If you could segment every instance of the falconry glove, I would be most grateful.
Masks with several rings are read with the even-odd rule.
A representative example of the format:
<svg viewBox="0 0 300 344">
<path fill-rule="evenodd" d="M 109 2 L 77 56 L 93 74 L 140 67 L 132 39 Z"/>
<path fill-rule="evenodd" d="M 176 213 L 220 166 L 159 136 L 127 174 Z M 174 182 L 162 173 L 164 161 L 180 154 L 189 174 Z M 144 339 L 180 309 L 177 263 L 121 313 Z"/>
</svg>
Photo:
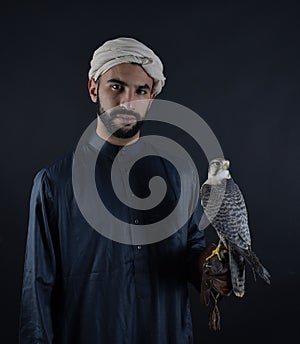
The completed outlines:
<svg viewBox="0 0 300 344">
<path fill-rule="evenodd" d="M 210 244 L 203 252 L 200 258 L 200 271 L 202 272 L 201 293 L 201 303 L 207 306 L 212 304 L 209 316 L 209 328 L 215 331 L 220 329 L 220 314 L 217 302 L 221 297 L 230 295 L 232 291 L 232 286 L 231 277 L 228 260 L 228 254 L 224 247 L 220 251 L 221 260 L 219 260 L 218 256 L 213 254 L 214 249 L 216 248 L 216 244 Z"/>
</svg>

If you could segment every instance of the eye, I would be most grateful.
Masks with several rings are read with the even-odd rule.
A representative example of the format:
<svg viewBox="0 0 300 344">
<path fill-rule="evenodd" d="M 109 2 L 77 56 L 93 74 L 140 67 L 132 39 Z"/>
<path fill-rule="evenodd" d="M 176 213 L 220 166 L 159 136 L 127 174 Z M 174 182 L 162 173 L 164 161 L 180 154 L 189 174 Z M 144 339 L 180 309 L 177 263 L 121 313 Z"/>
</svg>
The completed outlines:
<svg viewBox="0 0 300 344">
<path fill-rule="evenodd" d="M 221 165 L 221 163 L 217 161 L 215 162 L 216 166 L 220 167 L 219 166 Z"/>
<path fill-rule="evenodd" d="M 143 89 L 139 89 L 135 92 L 137 92 L 137 94 L 142 95 L 146 95 L 148 93 L 147 90 Z"/>
<path fill-rule="evenodd" d="M 123 86 L 119 84 L 112 84 L 111 87 L 113 90 L 117 90 L 118 91 L 122 90 Z"/>
</svg>

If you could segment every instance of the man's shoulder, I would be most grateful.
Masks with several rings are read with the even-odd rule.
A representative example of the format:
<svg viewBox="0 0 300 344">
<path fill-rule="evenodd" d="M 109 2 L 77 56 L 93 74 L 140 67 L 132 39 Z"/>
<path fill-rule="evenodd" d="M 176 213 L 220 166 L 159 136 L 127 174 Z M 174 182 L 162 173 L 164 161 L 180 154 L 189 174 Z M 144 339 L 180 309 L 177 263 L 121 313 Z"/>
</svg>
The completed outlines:
<svg viewBox="0 0 300 344">
<path fill-rule="evenodd" d="M 35 178 L 36 179 L 44 179 L 46 178 L 51 184 L 53 183 L 55 184 L 64 182 L 71 178 L 72 174 L 72 164 L 74 152 L 73 150 L 64 154 L 53 161 L 46 165 L 36 173 Z"/>
</svg>

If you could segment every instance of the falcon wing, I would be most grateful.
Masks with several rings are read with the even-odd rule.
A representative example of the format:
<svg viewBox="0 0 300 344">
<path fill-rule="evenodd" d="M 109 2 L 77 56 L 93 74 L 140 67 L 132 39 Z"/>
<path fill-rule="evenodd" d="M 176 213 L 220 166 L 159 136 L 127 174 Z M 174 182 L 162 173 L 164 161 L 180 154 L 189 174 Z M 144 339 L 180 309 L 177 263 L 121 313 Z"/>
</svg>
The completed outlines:
<svg viewBox="0 0 300 344">
<path fill-rule="evenodd" d="M 245 249 L 249 248 L 251 244 L 251 239 L 248 224 L 248 218 L 247 211 L 243 196 L 239 188 L 232 179 L 226 180 L 226 188 L 224 194 L 224 185 L 212 185 L 204 184 L 201 188 L 201 200 L 204 211 L 207 217 L 221 238 L 229 241 L 233 244 Z M 222 200 L 222 194 L 224 195 Z"/>
</svg>

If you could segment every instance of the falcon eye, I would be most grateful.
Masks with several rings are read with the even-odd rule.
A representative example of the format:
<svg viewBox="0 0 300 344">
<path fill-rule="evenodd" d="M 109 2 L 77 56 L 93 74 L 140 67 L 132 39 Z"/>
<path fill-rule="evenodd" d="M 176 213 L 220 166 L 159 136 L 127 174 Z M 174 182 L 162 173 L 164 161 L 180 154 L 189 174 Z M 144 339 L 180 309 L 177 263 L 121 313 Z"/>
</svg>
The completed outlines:
<svg viewBox="0 0 300 344">
<path fill-rule="evenodd" d="M 218 166 L 220 166 L 220 162 L 216 161 L 215 164 Z"/>
</svg>

